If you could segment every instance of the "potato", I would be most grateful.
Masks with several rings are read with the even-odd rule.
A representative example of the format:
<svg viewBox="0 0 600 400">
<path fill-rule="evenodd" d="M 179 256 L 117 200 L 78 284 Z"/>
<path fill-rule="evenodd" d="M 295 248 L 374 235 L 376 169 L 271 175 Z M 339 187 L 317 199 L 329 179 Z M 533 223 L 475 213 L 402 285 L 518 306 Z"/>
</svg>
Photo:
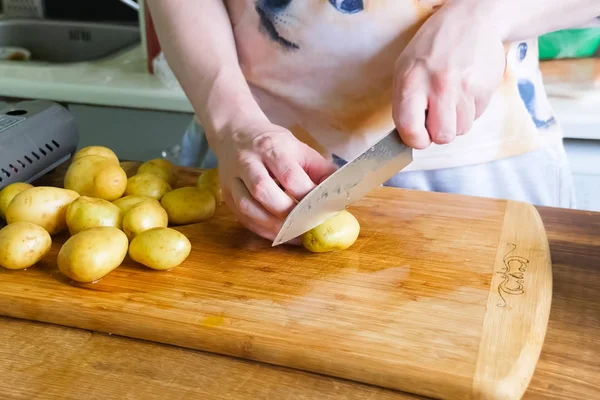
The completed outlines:
<svg viewBox="0 0 600 400">
<path fill-rule="evenodd" d="M 53 235 L 61 232 L 67 229 L 66 218 L 67 209 L 70 204 L 79 197 L 78 193 L 71 190 L 53 187 L 44 186 L 28 188 L 17 195 L 16 195 L 9 205 L 6 211 L 6 220 L 8 224 L 19 222 L 31 222 L 45 229 L 49 234 Z"/>
<path fill-rule="evenodd" d="M 112 203 L 102 199 L 93 198 L 85 196 L 81 196 L 70 204 L 67 210 L 66 219 L 67 224 L 70 234 L 73 235 L 88 228 L 103 226 L 109 226 L 121 229 L 122 217 L 122 212 L 120 208 Z"/>
<path fill-rule="evenodd" d="M 155 175 L 148 173 L 139 173 L 128 179 L 125 194 L 128 195 L 137 195 L 151 197 L 159 201 L 167 192 L 172 191 L 172 187 L 163 179 Z"/>
<path fill-rule="evenodd" d="M 85 196 L 103 199 L 109 201 L 113 201 L 121 197 L 124 193 L 127 186 L 127 177 L 126 173 L 120 165 L 113 160 L 105 157 L 94 155 L 88 155 L 77 159 L 69 166 L 64 179 L 64 187 L 75 191 Z"/>
<path fill-rule="evenodd" d="M 356 218 L 348 211 L 344 210 L 330 218 L 321 224 L 306 233 L 302 236 L 302 245 L 308 250 L 312 252 L 319 253 L 348 249 L 357 239 L 360 231 L 360 226 Z"/>
<path fill-rule="evenodd" d="M 214 196 L 207 190 L 200 189 L 193 187 L 182 187 L 165 194 L 161 200 L 161 205 L 167 212 L 170 224 L 176 225 L 180 225 L 196 223 L 209 219 L 214 215 L 216 207 L 216 202 Z"/>
<path fill-rule="evenodd" d="M 72 162 L 80 158 L 85 157 L 91 155 L 104 157 L 110 159 L 118 164 L 119 160 L 116 154 L 110 149 L 106 147 L 102 146 L 87 146 L 77 151 L 73 157 Z"/>
<path fill-rule="evenodd" d="M 27 183 L 19 182 L 15 182 L 4 187 L 0 192 L 0 217 L 4 219 L 5 217 L 6 210 L 9 204 L 15 196 L 26 189 L 34 187 Z"/>
<path fill-rule="evenodd" d="M 70 237 L 61 248 L 57 260 L 59 271 L 74 281 L 88 283 L 95 282 L 108 274 L 121 265 L 128 251 L 129 242 L 125 234 L 117 228 L 104 226 L 91 228 L 80 232 Z"/>
<path fill-rule="evenodd" d="M 6 226 L 0 230 L 0 266 L 8 269 L 15 270 L 25 269 L 32 266 L 41 260 L 49 251 L 51 247 L 52 241 L 50 234 L 43 228 L 35 224 L 28 222 L 17 222 Z"/>
<path fill-rule="evenodd" d="M 152 200 L 147 200 L 135 205 L 127 212 L 123 215 L 122 229 L 130 240 L 131 240 L 138 234 L 146 230 L 157 227 L 168 227 L 168 215 L 157 200 L 151 199 Z"/>
<path fill-rule="evenodd" d="M 175 167 L 169 160 L 159 158 L 150 160 L 142 164 L 138 169 L 137 174 L 149 173 L 157 176 L 167 182 L 171 187 L 175 185 L 176 181 Z"/>
<path fill-rule="evenodd" d="M 186 260 L 191 250 L 191 244 L 188 238 L 180 232 L 171 228 L 158 227 L 147 230 L 137 235 L 131 242 L 129 248 L 129 255 L 132 260 L 155 270 L 168 270 L 177 267 Z"/>
<path fill-rule="evenodd" d="M 201 174 L 198 178 L 196 187 L 202 189 L 206 189 L 210 191 L 213 195 L 217 203 L 218 204 L 223 202 L 222 190 L 219 183 L 218 169 L 210 169 Z"/>
<path fill-rule="evenodd" d="M 131 209 L 134 205 L 138 204 L 143 201 L 153 198 L 147 196 L 133 195 L 129 195 L 118 199 L 112 202 L 113 204 L 117 206 L 121 209 L 124 214 Z"/>
</svg>

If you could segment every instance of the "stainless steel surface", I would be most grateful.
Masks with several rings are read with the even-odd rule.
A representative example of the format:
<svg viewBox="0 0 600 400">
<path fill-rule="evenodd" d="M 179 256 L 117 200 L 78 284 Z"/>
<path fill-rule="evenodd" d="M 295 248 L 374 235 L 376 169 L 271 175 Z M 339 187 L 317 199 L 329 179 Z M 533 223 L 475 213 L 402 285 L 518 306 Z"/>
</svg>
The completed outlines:
<svg viewBox="0 0 600 400">
<path fill-rule="evenodd" d="M 79 138 L 79 134 L 74 117 L 67 109 L 54 102 L 36 100 L 20 102 L 10 105 L 0 111 L 0 189 L 12 183 L 19 182 L 26 182 L 30 183 L 47 173 L 70 158 L 76 150 Z"/>
<path fill-rule="evenodd" d="M 373 189 L 382 185 L 395 174 L 403 169 L 413 161 L 412 150 L 402 142 L 397 131 L 393 131 L 368 150 L 339 169 L 320 184 L 301 200 L 289 214 L 273 243 L 276 246 L 298 237 L 365 196 Z"/>
<path fill-rule="evenodd" d="M 32 61 L 55 63 L 72 63 L 98 60 L 116 54 L 140 43 L 141 39 L 138 26 L 131 25 L 82 22 L 27 19 L 0 19 L 0 47 L 21 47 L 30 51 Z"/>
<path fill-rule="evenodd" d="M 2 12 L 6 18 L 44 18 L 44 9 L 42 0 L 2 0 Z"/>
</svg>

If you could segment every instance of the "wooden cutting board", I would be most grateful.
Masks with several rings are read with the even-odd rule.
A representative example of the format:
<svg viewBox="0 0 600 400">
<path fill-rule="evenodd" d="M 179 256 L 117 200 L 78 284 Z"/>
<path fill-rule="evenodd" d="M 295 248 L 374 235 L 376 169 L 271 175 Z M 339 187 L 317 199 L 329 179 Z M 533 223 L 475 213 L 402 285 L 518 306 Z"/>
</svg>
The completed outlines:
<svg viewBox="0 0 600 400">
<path fill-rule="evenodd" d="M 24 271 L 0 270 L 0 313 L 4 315 L 111 333 L 266 362 L 301 369 L 438 398 L 475 399 L 518 399 L 524 392 L 533 373 L 545 336 L 552 296 L 552 276 L 549 249 L 543 225 L 534 207 L 521 203 L 388 188 L 378 189 L 350 209 L 363 226 L 358 240 L 348 251 L 313 255 L 298 247 L 275 247 L 245 230 L 222 205 L 210 221 L 180 228 L 193 242 L 193 250 L 186 263 L 168 272 L 151 271 L 127 259 L 122 266 L 95 284 L 79 284 L 68 280 L 57 270 L 56 255 L 67 236 L 56 237 L 51 252 L 41 263 Z M 193 184 L 197 172 L 182 170 L 181 184 Z"/>
</svg>

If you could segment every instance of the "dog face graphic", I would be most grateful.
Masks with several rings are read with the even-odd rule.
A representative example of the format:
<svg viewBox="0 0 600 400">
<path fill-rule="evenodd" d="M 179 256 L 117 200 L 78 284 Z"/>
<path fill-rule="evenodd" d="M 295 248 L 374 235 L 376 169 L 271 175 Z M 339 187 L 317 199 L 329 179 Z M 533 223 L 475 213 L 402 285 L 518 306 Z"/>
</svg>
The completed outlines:
<svg viewBox="0 0 600 400">
<path fill-rule="evenodd" d="M 299 44 L 295 41 L 305 38 L 302 27 L 309 29 L 317 27 L 319 23 L 334 19 L 341 22 L 343 14 L 355 14 L 365 11 L 364 0 L 338 0 L 316 1 L 270 0 L 257 0 L 255 8 L 260 18 L 261 28 L 271 39 L 286 49 L 299 49 Z M 356 24 L 356 16 L 352 21 Z M 332 24 L 327 27 L 331 28 Z"/>
<path fill-rule="evenodd" d="M 254 0 L 254 8 L 260 20 L 261 31 L 285 50 L 298 50 L 305 47 L 311 47 L 314 51 L 322 47 L 315 43 L 322 43 L 323 50 L 329 46 L 349 51 L 370 42 L 377 46 L 373 41 L 382 38 L 391 31 L 398 33 L 398 27 L 407 27 L 415 23 L 425 14 L 441 2 L 433 0 Z"/>
<path fill-rule="evenodd" d="M 392 79 L 396 60 L 421 25 L 442 0 L 225 0 L 234 31 L 239 61 L 247 80 L 252 86 L 293 106 L 297 113 L 308 115 L 320 125 L 327 123 L 335 130 L 357 132 L 382 123 L 388 126 L 391 120 Z"/>
<path fill-rule="evenodd" d="M 537 46 L 535 39 L 511 44 L 511 52 L 507 60 L 508 69 L 512 75 L 511 80 L 511 84 L 516 85 L 519 95 L 536 128 L 541 129 L 547 128 L 553 126 L 556 121 L 549 101 L 545 94 L 543 79 L 538 66 L 538 60 L 539 56 Z"/>
</svg>

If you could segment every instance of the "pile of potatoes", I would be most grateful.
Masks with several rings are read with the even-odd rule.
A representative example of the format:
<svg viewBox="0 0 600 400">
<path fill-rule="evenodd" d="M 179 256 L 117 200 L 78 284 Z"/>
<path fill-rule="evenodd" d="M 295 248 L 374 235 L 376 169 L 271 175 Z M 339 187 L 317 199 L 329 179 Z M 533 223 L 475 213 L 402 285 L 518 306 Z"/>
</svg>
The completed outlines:
<svg viewBox="0 0 600 400">
<path fill-rule="evenodd" d="M 0 191 L 0 217 L 6 220 L 7 226 L 0 230 L 0 266 L 14 270 L 25 269 L 34 265 L 47 255 L 52 245 L 52 236 L 66 231 L 70 236 L 60 249 L 57 260 L 59 270 L 70 279 L 80 282 L 95 282 L 119 267 L 128 254 L 133 261 L 155 270 L 170 270 L 184 262 L 190 254 L 191 244 L 188 238 L 170 226 L 198 223 L 210 219 L 223 199 L 216 168 L 200 175 L 195 186 L 175 188 L 177 179 L 174 166 L 166 160 L 156 159 L 143 163 L 132 177 L 128 178 L 115 153 L 107 147 L 89 145 L 75 154 L 65 176 L 63 188 L 45 186 L 35 187 L 26 183 L 13 183 Z M 303 235 L 300 241 L 305 249 L 317 253 L 344 250 L 351 246 L 357 239 L 361 227 L 355 217 L 347 211 L 343 211 Z"/>
<path fill-rule="evenodd" d="M 76 152 L 65 175 L 64 188 L 45 186 L 35 187 L 26 183 L 13 183 L 0 191 L 0 216 L 6 220 L 7 226 L 0 230 L 0 266 L 15 270 L 31 267 L 48 254 L 52 244 L 52 236 L 64 232 L 70 236 L 60 249 L 57 260 L 59 271 L 74 281 L 94 283 L 120 266 L 127 254 L 134 261 L 155 270 L 170 270 L 185 262 L 191 250 L 191 243 L 185 235 L 169 226 L 196 223 L 211 218 L 222 198 L 216 171 L 208 171 L 199 178 L 196 186 L 172 189 L 176 183 L 175 167 L 167 160 L 155 159 L 141 165 L 135 175 L 128 178 L 113 150 L 100 146 L 89 146 Z"/>
</svg>

